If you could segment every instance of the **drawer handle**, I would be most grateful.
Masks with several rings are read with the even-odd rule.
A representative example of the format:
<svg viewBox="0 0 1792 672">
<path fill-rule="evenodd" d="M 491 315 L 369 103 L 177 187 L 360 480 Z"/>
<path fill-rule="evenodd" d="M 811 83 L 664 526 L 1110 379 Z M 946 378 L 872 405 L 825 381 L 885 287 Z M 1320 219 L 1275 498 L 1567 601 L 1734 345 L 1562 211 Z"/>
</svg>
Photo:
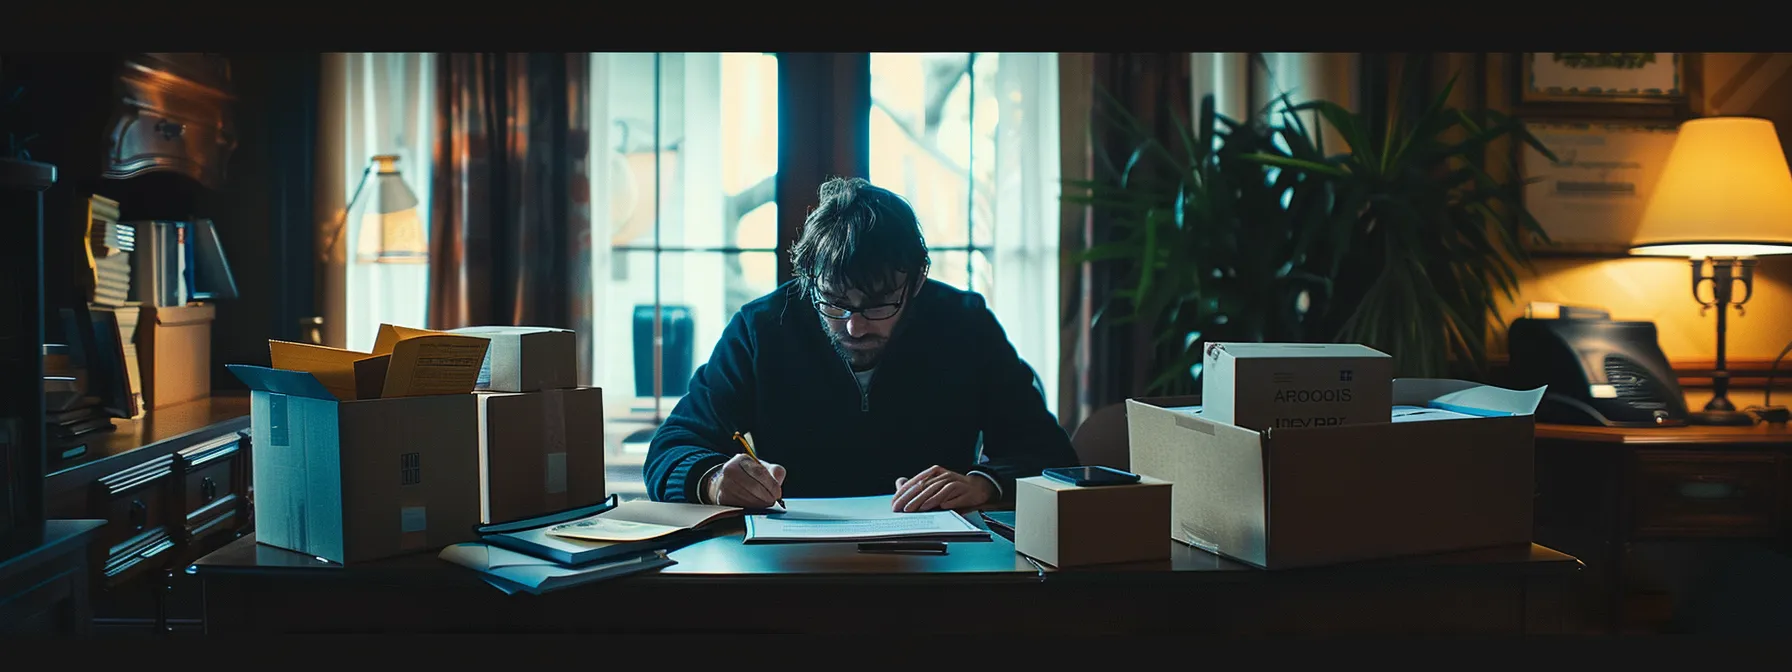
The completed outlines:
<svg viewBox="0 0 1792 672">
<path fill-rule="evenodd" d="M 128 520 L 134 527 L 134 531 L 141 531 L 147 526 L 147 505 L 141 500 L 133 500 L 129 507 Z"/>
<path fill-rule="evenodd" d="M 200 493 L 204 502 L 211 502 L 217 497 L 217 483 L 210 477 L 203 477 L 200 486 Z"/>
<path fill-rule="evenodd" d="M 164 119 L 157 122 L 155 129 L 163 136 L 165 140 L 172 140 L 183 135 L 185 128 L 184 124 L 174 122 Z"/>
</svg>

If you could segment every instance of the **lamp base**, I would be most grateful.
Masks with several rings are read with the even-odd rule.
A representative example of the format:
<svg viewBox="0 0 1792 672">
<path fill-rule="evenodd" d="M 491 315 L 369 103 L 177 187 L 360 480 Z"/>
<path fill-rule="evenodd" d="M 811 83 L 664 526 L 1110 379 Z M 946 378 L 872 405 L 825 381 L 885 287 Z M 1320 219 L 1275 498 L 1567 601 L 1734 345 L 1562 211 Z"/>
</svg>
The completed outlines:
<svg viewBox="0 0 1792 672">
<path fill-rule="evenodd" d="M 1733 410 L 1704 410 L 1688 414 L 1688 424 L 1706 426 L 1745 426 L 1755 424 L 1755 419 L 1747 413 Z"/>
</svg>

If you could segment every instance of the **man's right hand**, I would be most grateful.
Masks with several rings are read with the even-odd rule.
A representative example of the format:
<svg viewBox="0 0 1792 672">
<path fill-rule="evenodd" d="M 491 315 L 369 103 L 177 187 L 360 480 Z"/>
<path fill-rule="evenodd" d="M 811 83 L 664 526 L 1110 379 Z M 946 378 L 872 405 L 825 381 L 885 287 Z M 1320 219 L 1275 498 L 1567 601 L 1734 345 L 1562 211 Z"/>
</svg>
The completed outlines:
<svg viewBox="0 0 1792 672">
<path fill-rule="evenodd" d="M 774 463 L 757 461 L 742 453 L 735 455 L 718 470 L 705 485 L 708 500 L 721 505 L 748 508 L 769 508 L 783 497 L 781 484 L 785 477 L 785 468 Z"/>
</svg>

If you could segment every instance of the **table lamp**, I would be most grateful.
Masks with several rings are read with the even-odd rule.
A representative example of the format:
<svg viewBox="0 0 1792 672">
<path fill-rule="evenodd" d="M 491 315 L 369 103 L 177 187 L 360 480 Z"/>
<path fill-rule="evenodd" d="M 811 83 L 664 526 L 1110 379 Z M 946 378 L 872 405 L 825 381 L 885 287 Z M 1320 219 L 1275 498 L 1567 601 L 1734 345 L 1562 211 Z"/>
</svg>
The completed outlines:
<svg viewBox="0 0 1792 672">
<path fill-rule="evenodd" d="M 403 180 L 397 167 L 399 157 L 395 155 L 377 155 L 372 158 L 346 208 L 329 243 L 323 250 L 326 255 L 333 249 L 346 228 L 347 221 L 354 213 L 367 186 L 371 182 L 376 188 L 372 201 L 360 212 L 361 224 L 357 248 L 358 261 L 370 263 L 425 263 L 429 259 L 422 222 L 417 208 L 419 201 Z"/>
<path fill-rule="evenodd" d="M 1647 206 L 1630 249 L 1631 254 L 1690 258 L 1694 297 L 1701 307 L 1701 315 L 1716 308 L 1716 363 L 1712 375 L 1713 397 L 1701 411 L 1690 414 L 1689 423 L 1711 425 L 1752 425 L 1752 417 L 1737 410 L 1727 396 L 1729 381 L 1726 359 L 1727 312 L 1732 306 L 1740 312 L 1752 295 L 1755 256 L 1792 253 L 1792 174 L 1772 121 L 1745 117 L 1712 117 L 1683 122 Z M 1710 300 L 1703 297 L 1700 288 L 1710 283 Z"/>
<path fill-rule="evenodd" d="M 319 267 L 315 274 L 314 294 L 321 310 L 327 290 L 326 273 L 334 250 L 346 230 L 350 217 L 354 216 L 369 182 L 377 186 L 372 200 L 360 209 L 361 226 L 356 255 L 361 262 L 418 264 L 427 262 L 428 256 L 422 221 L 417 209 L 418 199 L 404 182 L 397 166 L 397 155 L 377 155 L 372 157 L 347 205 L 343 210 L 327 243 L 318 250 Z M 314 344 L 323 345 L 323 317 L 309 316 L 301 319 L 301 328 L 305 333 L 304 340 Z"/>
</svg>

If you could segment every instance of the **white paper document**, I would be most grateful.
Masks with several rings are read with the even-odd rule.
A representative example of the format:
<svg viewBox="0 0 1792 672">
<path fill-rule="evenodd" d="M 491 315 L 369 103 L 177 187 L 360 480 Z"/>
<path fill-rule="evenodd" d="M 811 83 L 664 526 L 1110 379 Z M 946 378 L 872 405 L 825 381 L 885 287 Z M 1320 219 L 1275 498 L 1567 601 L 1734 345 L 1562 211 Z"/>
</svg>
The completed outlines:
<svg viewBox="0 0 1792 672">
<path fill-rule="evenodd" d="M 786 500 L 786 512 L 747 516 L 745 542 L 839 542 L 902 539 L 988 539 L 988 532 L 975 526 L 956 512 L 944 511 L 905 513 L 891 511 L 892 495 L 866 497 L 807 499 L 795 498 Z"/>
</svg>

